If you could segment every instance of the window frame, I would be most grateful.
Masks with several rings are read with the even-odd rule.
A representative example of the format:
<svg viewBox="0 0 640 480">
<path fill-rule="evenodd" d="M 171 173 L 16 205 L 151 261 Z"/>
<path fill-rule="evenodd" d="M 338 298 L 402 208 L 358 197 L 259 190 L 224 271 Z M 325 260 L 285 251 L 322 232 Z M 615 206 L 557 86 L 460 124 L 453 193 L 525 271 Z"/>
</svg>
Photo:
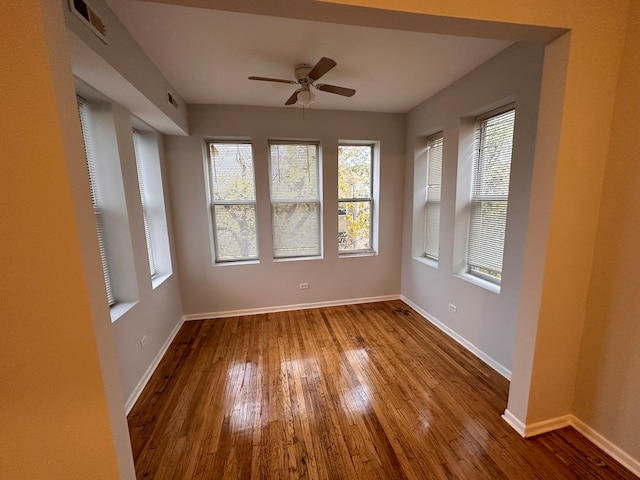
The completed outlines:
<svg viewBox="0 0 640 480">
<path fill-rule="evenodd" d="M 425 258 L 434 262 L 439 262 L 439 254 L 440 214 L 442 187 L 442 176 L 444 145 L 444 131 L 440 131 L 431 135 L 426 138 L 426 162 L 424 216 L 423 250 L 422 254 Z M 430 247 L 429 242 L 430 234 L 429 230 L 430 220 L 429 222 L 430 205 L 437 205 L 438 209 L 438 213 L 437 232 L 436 236 L 437 242 L 435 247 Z M 429 175 L 432 160 L 431 155 L 431 150 L 438 146 L 441 148 L 439 169 L 440 177 L 437 183 L 432 183 Z M 436 187 L 440 190 L 438 194 L 438 198 L 430 200 L 430 189 Z M 432 250 L 436 250 L 436 254 L 431 253 Z"/>
<path fill-rule="evenodd" d="M 480 279 L 491 283 L 500 286 L 503 272 L 502 264 L 504 257 L 504 251 L 509 198 L 511 165 L 513 158 L 513 146 L 515 135 L 515 128 L 516 106 L 514 102 L 490 111 L 475 118 L 474 137 L 474 152 L 472 166 L 471 193 L 469 205 L 469 229 L 467 247 L 466 273 Z M 484 185 L 484 179 L 477 180 L 478 176 L 484 176 L 487 172 L 481 167 L 486 139 L 486 125 L 488 121 L 509 113 L 513 113 L 513 122 L 511 132 L 511 149 L 509 153 L 508 180 L 506 188 L 506 193 L 490 195 L 479 193 L 475 190 Z M 481 227 L 474 228 L 474 218 L 486 218 L 479 213 L 486 204 L 504 204 L 504 219 L 501 223 L 504 234 L 501 241 L 500 270 L 493 269 L 488 263 L 483 264 L 479 261 L 473 259 L 472 249 L 482 242 L 474 239 L 474 235 L 478 234 Z"/>
<path fill-rule="evenodd" d="M 338 169 L 340 164 L 339 148 L 344 147 L 368 147 L 370 152 L 369 159 L 370 164 L 369 169 L 369 197 L 340 197 L 340 190 L 338 187 L 338 217 L 340 217 L 340 205 L 343 203 L 368 203 L 369 207 L 369 236 L 368 240 L 369 248 L 359 249 L 340 249 L 340 232 L 338 223 L 338 252 L 339 256 L 348 256 L 374 254 L 375 251 L 373 243 L 374 239 L 374 181 L 375 143 L 367 142 L 340 142 L 338 145 Z M 338 181 L 339 179 L 339 171 L 338 173 Z"/>
<path fill-rule="evenodd" d="M 297 260 L 309 258 L 321 258 L 323 250 L 323 239 L 322 230 L 323 224 L 322 201 L 322 186 L 320 148 L 320 142 L 316 141 L 296 141 L 270 140 L 268 143 L 268 163 L 269 185 L 271 208 L 273 251 L 273 259 L 277 261 L 288 260 Z M 317 194 L 315 198 L 298 199 L 288 198 L 274 198 L 273 177 L 274 179 L 273 166 L 273 152 L 272 147 L 280 145 L 291 146 L 303 146 L 307 147 L 311 146 L 315 147 L 316 163 L 315 161 L 317 183 L 316 188 Z M 317 231 L 318 230 L 317 252 L 310 254 L 303 253 L 286 255 L 278 254 L 276 248 L 276 237 L 274 227 L 275 205 L 317 205 L 318 219 Z"/>
<path fill-rule="evenodd" d="M 211 228 L 213 248 L 214 264 L 234 264 L 250 262 L 255 262 L 259 260 L 258 218 L 257 203 L 255 161 L 253 149 L 253 143 L 249 140 L 228 140 L 206 139 L 207 161 L 207 186 L 209 201 L 209 216 L 211 223 Z M 212 151 L 212 146 L 221 144 L 230 145 L 249 145 L 251 153 L 253 196 L 253 200 L 217 200 L 216 197 L 214 183 L 212 180 L 214 170 Z M 254 216 L 255 221 L 253 226 L 255 234 L 256 248 L 256 254 L 233 258 L 222 257 L 220 253 L 220 243 L 218 233 L 218 227 L 216 219 L 216 206 L 253 206 Z"/>
<path fill-rule="evenodd" d="M 96 223 L 96 229 L 99 252 L 104 279 L 107 302 L 110 308 L 116 305 L 118 302 L 115 297 L 110 269 L 105 235 L 104 231 L 103 210 L 100 204 L 100 197 L 93 152 L 90 130 L 90 122 L 87 101 L 78 95 L 76 98 L 86 163 L 94 218 Z"/>
<path fill-rule="evenodd" d="M 143 224 L 145 236 L 150 274 L 152 280 L 156 279 L 160 274 L 155 259 L 151 231 L 151 226 L 149 218 L 147 201 L 145 191 L 145 183 L 142 162 L 143 162 L 141 150 L 141 133 L 133 127 L 132 132 L 132 137 L 134 148 L 134 153 L 136 164 L 141 203 L 143 218 Z"/>
</svg>

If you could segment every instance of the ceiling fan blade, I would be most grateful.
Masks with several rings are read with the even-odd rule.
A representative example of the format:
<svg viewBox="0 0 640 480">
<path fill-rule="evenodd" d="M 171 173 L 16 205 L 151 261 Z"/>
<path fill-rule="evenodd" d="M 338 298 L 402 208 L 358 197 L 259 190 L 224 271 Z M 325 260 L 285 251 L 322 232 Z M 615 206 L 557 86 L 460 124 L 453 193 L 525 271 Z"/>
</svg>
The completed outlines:
<svg viewBox="0 0 640 480">
<path fill-rule="evenodd" d="M 298 84 L 298 82 L 297 81 L 289 80 L 279 79 L 264 77 L 255 76 L 251 76 L 247 79 L 253 80 L 264 81 L 281 83 L 290 84 Z"/>
<path fill-rule="evenodd" d="M 319 84 L 315 85 L 317 89 L 323 91 L 344 96 L 349 97 L 353 96 L 357 92 L 354 89 L 337 86 L 325 84 Z"/>
<path fill-rule="evenodd" d="M 312 69 L 307 76 L 311 79 L 315 81 L 321 77 L 337 65 L 335 61 L 331 59 L 326 57 L 322 57 L 316 64 Z"/>
<path fill-rule="evenodd" d="M 293 93 L 285 103 L 285 105 L 291 105 L 296 103 L 297 101 L 298 93 L 302 90 L 298 89 Z"/>
</svg>

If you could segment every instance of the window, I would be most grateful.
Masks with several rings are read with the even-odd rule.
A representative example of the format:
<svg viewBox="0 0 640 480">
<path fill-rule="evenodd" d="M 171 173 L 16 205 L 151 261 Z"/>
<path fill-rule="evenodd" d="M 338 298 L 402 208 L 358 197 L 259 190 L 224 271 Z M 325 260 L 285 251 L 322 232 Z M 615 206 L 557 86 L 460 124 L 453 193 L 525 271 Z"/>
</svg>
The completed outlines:
<svg viewBox="0 0 640 480">
<path fill-rule="evenodd" d="M 320 192 L 319 183 L 319 149 L 317 143 L 277 143 L 271 142 L 269 164 L 274 258 L 284 258 L 317 256 L 321 254 Z"/>
<path fill-rule="evenodd" d="M 89 133 L 89 119 L 88 108 L 84 100 L 78 98 L 78 107 L 87 166 L 89 175 L 90 187 L 94 215 L 96 223 L 99 250 L 108 302 L 109 306 L 113 306 L 116 302 L 112 286 L 104 232 L 104 222 L 96 174 L 91 137 Z"/>
<path fill-rule="evenodd" d="M 143 215 L 143 221 L 150 273 L 152 279 L 157 276 L 157 269 L 154 257 L 149 217 L 147 197 L 146 192 L 142 165 L 141 140 L 139 132 L 134 129 L 133 132 L 133 141 L 138 177 L 139 188 L 140 192 Z"/>
<path fill-rule="evenodd" d="M 470 273 L 499 284 L 501 280 L 503 255 L 507 213 L 515 112 L 513 104 L 477 118 L 475 132 L 475 152 L 473 162 L 471 212 L 467 262 Z"/>
<path fill-rule="evenodd" d="M 153 289 L 161 284 L 172 272 L 172 265 L 166 213 L 161 163 L 160 156 L 161 143 L 160 135 L 150 127 L 132 116 L 133 132 L 133 140 L 142 210 L 144 231 L 148 257 L 149 269 Z"/>
<path fill-rule="evenodd" d="M 373 145 L 340 145 L 338 149 L 338 250 L 340 254 L 373 252 L 372 243 L 372 215 L 373 209 L 372 186 L 373 162 Z"/>
<path fill-rule="evenodd" d="M 427 153 L 426 184 L 425 202 L 424 245 L 424 256 L 435 261 L 439 260 L 439 237 L 440 215 L 441 189 L 442 156 L 443 152 L 443 133 L 441 132 L 431 136 L 427 140 Z"/>
<path fill-rule="evenodd" d="M 247 143 L 208 142 L 209 158 L 209 181 L 211 205 L 211 211 L 216 262 L 226 262 L 253 260 L 258 259 L 256 209 L 256 202 L 252 145 Z"/>
</svg>

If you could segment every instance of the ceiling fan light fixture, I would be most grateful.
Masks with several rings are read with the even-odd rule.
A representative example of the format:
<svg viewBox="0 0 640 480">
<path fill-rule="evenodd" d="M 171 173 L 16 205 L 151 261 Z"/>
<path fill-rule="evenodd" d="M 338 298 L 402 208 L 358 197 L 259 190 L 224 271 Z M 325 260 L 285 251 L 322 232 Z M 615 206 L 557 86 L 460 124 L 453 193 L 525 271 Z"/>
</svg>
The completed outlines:
<svg viewBox="0 0 640 480">
<path fill-rule="evenodd" d="M 304 89 L 298 93 L 297 100 L 297 102 L 305 107 L 308 107 L 315 102 L 315 96 L 313 92 L 309 89 Z"/>
</svg>

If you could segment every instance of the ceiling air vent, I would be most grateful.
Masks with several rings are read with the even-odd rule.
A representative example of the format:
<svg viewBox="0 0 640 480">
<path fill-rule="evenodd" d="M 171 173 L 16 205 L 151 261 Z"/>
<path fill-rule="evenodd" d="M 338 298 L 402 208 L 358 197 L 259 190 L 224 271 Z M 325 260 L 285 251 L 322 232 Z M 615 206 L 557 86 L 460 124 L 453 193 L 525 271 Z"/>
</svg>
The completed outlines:
<svg viewBox="0 0 640 480">
<path fill-rule="evenodd" d="M 172 105 L 173 107 L 177 109 L 178 107 L 178 103 L 176 98 L 174 94 L 173 94 L 168 90 L 166 91 L 167 95 L 167 99 L 168 103 Z"/>
<path fill-rule="evenodd" d="M 106 26 L 100 18 L 90 6 L 83 0 L 68 0 L 70 10 L 88 26 L 104 43 L 107 43 L 107 39 Z"/>
</svg>

